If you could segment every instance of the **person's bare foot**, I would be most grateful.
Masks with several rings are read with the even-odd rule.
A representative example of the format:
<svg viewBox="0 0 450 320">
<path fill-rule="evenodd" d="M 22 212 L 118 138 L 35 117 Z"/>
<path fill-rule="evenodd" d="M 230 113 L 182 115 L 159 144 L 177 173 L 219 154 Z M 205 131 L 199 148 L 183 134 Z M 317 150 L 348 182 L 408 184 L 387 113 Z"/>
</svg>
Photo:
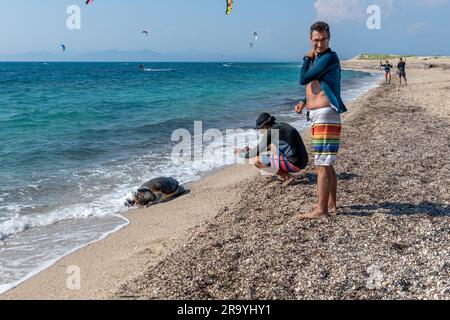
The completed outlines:
<svg viewBox="0 0 450 320">
<path fill-rule="evenodd" d="M 330 204 L 328 205 L 329 211 L 329 213 L 332 214 L 336 214 L 338 211 L 338 207 L 334 204 Z"/>
<path fill-rule="evenodd" d="M 299 215 L 300 220 L 312 220 L 317 219 L 328 218 L 330 215 L 327 213 L 325 213 L 316 209 L 316 210 L 310 213 L 302 214 Z"/>
<path fill-rule="evenodd" d="M 289 178 L 285 179 L 282 185 L 283 187 L 287 187 L 293 183 L 295 179 L 295 178 L 291 176 L 292 177 L 287 177 Z"/>
</svg>

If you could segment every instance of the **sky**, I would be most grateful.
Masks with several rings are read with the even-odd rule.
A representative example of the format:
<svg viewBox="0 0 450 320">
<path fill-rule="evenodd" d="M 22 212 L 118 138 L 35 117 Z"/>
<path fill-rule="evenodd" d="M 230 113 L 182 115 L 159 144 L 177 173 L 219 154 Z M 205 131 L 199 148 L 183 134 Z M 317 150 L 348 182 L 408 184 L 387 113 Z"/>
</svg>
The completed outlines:
<svg viewBox="0 0 450 320">
<path fill-rule="evenodd" d="M 332 32 L 331 47 L 343 58 L 349 58 L 362 53 L 383 53 L 429 55 L 450 55 L 450 0 L 236 0 L 231 15 L 225 15 L 225 0 L 96 0 L 86 7 L 85 0 L 0 0 L 0 57 L 17 55 L 22 53 L 47 51 L 55 55 L 62 55 L 60 44 L 66 44 L 67 52 L 80 54 L 108 50 L 133 51 L 148 50 L 164 54 L 208 60 L 222 55 L 238 59 L 251 59 L 288 60 L 297 61 L 309 48 L 309 27 L 313 21 L 322 20 L 330 24 Z M 66 8 L 75 4 L 81 8 L 81 30 L 69 30 L 66 25 L 69 15 Z M 370 15 L 366 11 L 370 5 L 377 5 L 380 9 L 381 29 L 369 29 L 366 24 Z M 260 35 L 252 49 L 249 45 L 253 38 L 253 31 Z M 149 38 L 142 34 L 142 30 L 149 30 Z"/>
</svg>

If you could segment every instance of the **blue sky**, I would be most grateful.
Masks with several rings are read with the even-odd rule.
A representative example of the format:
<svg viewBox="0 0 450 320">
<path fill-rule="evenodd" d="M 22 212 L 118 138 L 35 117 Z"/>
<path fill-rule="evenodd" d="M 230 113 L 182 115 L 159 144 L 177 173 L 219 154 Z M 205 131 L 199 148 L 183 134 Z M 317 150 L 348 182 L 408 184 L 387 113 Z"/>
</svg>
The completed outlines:
<svg viewBox="0 0 450 320">
<path fill-rule="evenodd" d="M 309 25 L 318 18 L 329 22 L 332 28 L 332 47 L 345 59 L 360 53 L 386 53 L 436 55 L 450 55 L 450 0 L 235 0 L 235 6 L 231 15 L 225 16 L 225 0 L 94 0 L 93 5 L 85 6 L 83 0 L 0 0 L 0 54 L 14 55 L 25 52 L 44 51 L 59 53 L 59 43 L 65 43 L 71 52 L 81 53 L 115 49 L 128 51 L 149 50 L 164 53 L 195 54 L 200 60 L 220 55 L 237 57 L 297 60 L 309 47 Z M 369 30 L 366 25 L 367 18 L 366 9 L 372 3 L 381 7 L 381 30 Z M 69 16 L 66 12 L 69 5 L 79 5 L 81 9 L 81 30 L 67 30 L 66 21 Z M 261 35 L 252 50 L 249 45 L 255 30 Z M 151 36 L 147 38 L 140 32 L 145 29 L 149 31 Z"/>
</svg>

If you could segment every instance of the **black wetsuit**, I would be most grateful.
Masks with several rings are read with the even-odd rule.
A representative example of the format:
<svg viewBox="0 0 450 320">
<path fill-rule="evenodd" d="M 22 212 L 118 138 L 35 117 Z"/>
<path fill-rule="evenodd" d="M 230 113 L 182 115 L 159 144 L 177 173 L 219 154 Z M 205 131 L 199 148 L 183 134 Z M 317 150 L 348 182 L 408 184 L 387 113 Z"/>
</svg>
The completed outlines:
<svg viewBox="0 0 450 320">
<path fill-rule="evenodd" d="M 299 133 L 295 128 L 288 124 L 284 123 L 275 123 L 267 132 L 263 137 L 259 145 L 245 154 L 245 158 L 253 158 L 259 155 L 263 152 L 270 150 L 270 145 L 274 144 L 283 155 L 293 164 L 300 169 L 304 169 L 307 165 L 308 161 L 308 155 L 305 146 Z M 276 139 L 275 134 L 272 138 L 272 130 L 278 130 L 278 139 Z"/>
<path fill-rule="evenodd" d="M 406 69 L 406 63 L 404 62 L 399 62 L 397 68 L 398 66 L 398 70 L 399 76 L 403 76 L 404 77 L 406 76 L 406 72 L 405 67 Z"/>
</svg>

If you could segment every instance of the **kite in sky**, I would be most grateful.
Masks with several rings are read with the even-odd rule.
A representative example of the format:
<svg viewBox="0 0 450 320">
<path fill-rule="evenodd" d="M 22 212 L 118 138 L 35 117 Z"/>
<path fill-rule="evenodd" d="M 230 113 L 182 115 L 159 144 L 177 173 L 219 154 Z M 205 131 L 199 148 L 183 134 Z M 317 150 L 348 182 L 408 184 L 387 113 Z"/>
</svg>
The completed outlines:
<svg viewBox="0 0 450 320">
<path fill-rule="evenodd" d="M 94 0 L 86 0 L 86 5 L 88 5 L 92 3 L 93 3 Z"/>
<path fill-rule="evenodd" d="M 63 50 L 63 52 L 66 51 L 66 46 L 63 44 L 61 44 L 61 46 Z"/>
<path fill-rule="evenodd" d="M 144 34 L 146 34 L 146 36 L 150 36 L 149 35 L 148 31 L 145 30 L 141 32 Z"/>
<path fill-rule="evenodd" d="M 226 10 L 226 14 L 229 15 L 231 12 L 233 8 L 233 0 L 226 0 L 226 6 L 227 6 Z"/>
</svg>

